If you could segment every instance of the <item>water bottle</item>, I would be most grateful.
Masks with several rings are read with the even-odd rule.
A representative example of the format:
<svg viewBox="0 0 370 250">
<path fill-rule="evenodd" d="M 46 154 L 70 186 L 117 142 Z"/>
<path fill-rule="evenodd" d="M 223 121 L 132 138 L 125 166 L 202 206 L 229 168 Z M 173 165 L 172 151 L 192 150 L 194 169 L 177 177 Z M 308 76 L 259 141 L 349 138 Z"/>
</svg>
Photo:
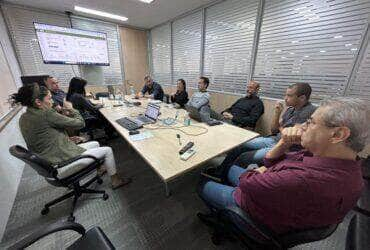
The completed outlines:
<svg viewBox="0 0 370 250">
<path fill-rule="evenodd" d="M 135 94 L 135 91 L 133 85 L 130 85 L 130 93 L 134 98 Z"/>
<path fill-rule="evenodd" d="M 190 124 L 190 118 L 188 114 L 186 114 L 184 118 L 184 124 L 185 126 L 189 126 Z"/>
</svg>

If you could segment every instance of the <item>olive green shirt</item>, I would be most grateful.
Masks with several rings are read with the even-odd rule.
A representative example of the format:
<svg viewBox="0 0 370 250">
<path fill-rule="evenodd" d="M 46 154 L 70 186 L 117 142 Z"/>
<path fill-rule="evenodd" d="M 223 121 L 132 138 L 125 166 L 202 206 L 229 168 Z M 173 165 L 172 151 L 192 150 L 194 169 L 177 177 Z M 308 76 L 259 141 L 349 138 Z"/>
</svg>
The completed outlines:
<svg viewBox="0 0 370 250">
<path fill-rule="evenodd" d="M 19 122 L 21 132 L 29 150 L 38 155 L 42 158 L 54 164 L 61 162 L 82 154 L 85 150 L 77 145 L 69 139 L 65 129 L 69 128 L 74 129 L 79 129 L 84 128 L 85 124 L 83 119 L 77 110 L 71 110 L 71 117 L 60 114 L 53 109 L 46 110 L 28 107 L 26 112 L 21 115 Z"/>
</svg>

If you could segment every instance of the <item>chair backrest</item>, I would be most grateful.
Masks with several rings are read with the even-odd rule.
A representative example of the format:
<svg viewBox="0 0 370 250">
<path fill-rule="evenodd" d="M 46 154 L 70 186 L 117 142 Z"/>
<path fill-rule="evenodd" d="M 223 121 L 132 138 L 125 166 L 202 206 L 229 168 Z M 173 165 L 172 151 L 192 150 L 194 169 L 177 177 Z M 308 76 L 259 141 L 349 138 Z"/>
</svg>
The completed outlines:
<svg viewBox="0 0 370 250">
<path fill-rule="evenodd" d="M 49 162 L 44 159 L 40 158 L 40 157 L 21 146 L 17 145 L 10 147 L 9 150 L 10 154 L 17 158 L 21 160 L 31 167 L 36 171 L 42 176 L 46 178 L 54 178 L 56 171 L 50 162 Z"/>
<path fill-rule="evenodd" d="M 319 228 L 299 230 L 280 235 L 276 234 L 263 224 L 254 220 L 239 207 L 229 207 L 225 210 L 223 210 L 221 215 L 224 221 L 228 221 L 234 224 L 234 233 L 238 234 L 238 237 L 242 239 L 249 247 L 259 249 L 283 249 L 290 248 L 297 245 L 320 240 L 327 238 L 335 231 L 338 225 L 337 224 Z"/>
<path fill-rule="evenodd" d="M 336 229 L 338 225 L 339 224 L 335 224 L 329 226 L 311 229 L 306 229 L 293 232 L 290 232 L 283 235 L 278 236 L 279 240 L 285 248 L 290 248 L 297 245 L 316 241 L 324 239 L 330 236 Z"/>
</svg>

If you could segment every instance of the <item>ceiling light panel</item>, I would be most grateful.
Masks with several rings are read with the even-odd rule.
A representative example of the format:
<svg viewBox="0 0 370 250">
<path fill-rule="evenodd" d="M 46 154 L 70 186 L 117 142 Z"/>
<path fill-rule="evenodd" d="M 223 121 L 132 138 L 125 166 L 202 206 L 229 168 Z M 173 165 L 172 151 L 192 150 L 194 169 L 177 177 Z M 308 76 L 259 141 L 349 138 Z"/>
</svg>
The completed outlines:
<svg viewBox="0 0 370 250">
<path fill-rule="evenodd" d="M 78 6 L 75 6 L 74 9 L 76 11 L 85 13 L 99 16 L 113 19 L 122 21 L 126 21 L 129 19 L 126 17 L 117 15 L 106 12 L 91 9 Z"/>
</svg>

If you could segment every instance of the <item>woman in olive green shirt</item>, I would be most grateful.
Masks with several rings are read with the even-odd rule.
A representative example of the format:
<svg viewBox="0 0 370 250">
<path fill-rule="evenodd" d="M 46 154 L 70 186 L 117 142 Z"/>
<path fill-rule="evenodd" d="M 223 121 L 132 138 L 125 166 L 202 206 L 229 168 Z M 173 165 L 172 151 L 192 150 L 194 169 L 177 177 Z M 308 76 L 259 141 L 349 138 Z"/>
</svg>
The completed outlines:
<svg viewBox="0 0 370 250">
<path fill-rule="evenodd" d="M 108 173 L 111 177 L 112 184 L 112 188 L 115 189 L 129 183 L 131 179 L 123 179 L 118 176 L 116 172 L 116 166 L 112 149 L 109 147 L 100 147 L 98 142 L 90 142 L 77 145 L 69 138 L 65 130 L 66 128 L 77 129 L 82 129 L 85 125 L 83 119 L 77 110 L 74 110 L 70 104 L 66 102 L 64 108 L 68 116 L 57 112 L 52 107 L 52 100 L 50 91 L 42 86 L 40 87 L 36 84 L 32 84 L 21 87 L 18 92 L 12 96 L 15 103 L 20 103 L 27 108 L 26 112 L 22 114 L 19 121 L 20 129 L 29 150 L 38 155 L 52 164 L 56 164 L 74 157 L 85 154 L 92 155 L 99 158 L 105 158 L 104 164 Z M 66 166 L 58 169 L 58 177 L 63 178 L 72 174 L 82 169 L 92 163 L 93 159 L 82 159 Z"/>
</svg>

